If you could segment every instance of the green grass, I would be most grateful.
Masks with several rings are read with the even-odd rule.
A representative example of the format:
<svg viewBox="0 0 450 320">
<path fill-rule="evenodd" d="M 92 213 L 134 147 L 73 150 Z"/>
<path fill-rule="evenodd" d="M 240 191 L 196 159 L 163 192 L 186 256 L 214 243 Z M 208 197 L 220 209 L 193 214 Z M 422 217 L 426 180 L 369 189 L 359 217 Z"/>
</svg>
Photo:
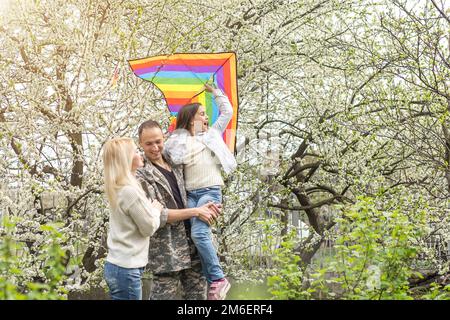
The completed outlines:
<svg viewBox="0 0 450 320">
<path fill-rule="evenodd" d="M 228 292 L 226 300 L 265 300 L 270 299 L 270 295 L 267 291 L 268 289 L 266 283 L 260 284 L 249 282 L 245 282 L 237 283 L 231 279 L 231 283 L 232 285 L 229 292 Z"/>
</svg>

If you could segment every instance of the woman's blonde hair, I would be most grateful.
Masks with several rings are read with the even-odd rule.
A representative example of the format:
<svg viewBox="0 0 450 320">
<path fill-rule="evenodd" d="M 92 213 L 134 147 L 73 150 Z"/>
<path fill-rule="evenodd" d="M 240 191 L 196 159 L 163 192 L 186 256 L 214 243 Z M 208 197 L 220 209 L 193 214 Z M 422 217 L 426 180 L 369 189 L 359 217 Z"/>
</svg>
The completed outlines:
<svg viewBox="0 0 450 320">
<path fill-rule="evenodd" d="M 141 187 L 132 173 L 132 163 L 136 148 L 134 141 L 130 138 L 123 137 L 121 138 L 115 138 L 106 142 L 103 148 L 104 179 L 106 195 L 112 208 L 117 207 L 117 192 L 124 186 L 128 185 L 136 188 L 137 192 L 142 196 L 144 195 Z"/>
</svg>

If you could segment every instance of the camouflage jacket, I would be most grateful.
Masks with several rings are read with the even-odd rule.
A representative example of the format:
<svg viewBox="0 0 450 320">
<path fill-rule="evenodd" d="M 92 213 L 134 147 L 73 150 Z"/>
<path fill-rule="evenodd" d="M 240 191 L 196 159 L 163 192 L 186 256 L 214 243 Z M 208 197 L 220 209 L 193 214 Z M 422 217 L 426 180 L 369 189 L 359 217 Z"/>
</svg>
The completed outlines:
<svg viewBox="0 0 450 320">
<path fill-rule="evenodd" d="M 200 262 L 195 246 L 189 236 L 187 236 L 185 226 L 183 221 L 171 223 L 167 223 L 167 208 L 176 208 L 177 206 L 170 186 L 164 175 L 146 158 L 144 167 L 137 170 L 137 177 L 148 197 L 152 200 L 157 199 L 164 207 L 161 214 L 161 222 L 159 228 L 150 239 L 149 254 L 149 262 L 147 267 L 152 273 L 157 274 L 172 272 L 181 270 L 191 268 L 193 263 L 196 264 Z M 173 166 L 171 161 L 167 161 L 170 165 L 177 181 L 184 206 L 186 207 L 187 201 L 182 168 L 181 166 Z"/>
</svg>

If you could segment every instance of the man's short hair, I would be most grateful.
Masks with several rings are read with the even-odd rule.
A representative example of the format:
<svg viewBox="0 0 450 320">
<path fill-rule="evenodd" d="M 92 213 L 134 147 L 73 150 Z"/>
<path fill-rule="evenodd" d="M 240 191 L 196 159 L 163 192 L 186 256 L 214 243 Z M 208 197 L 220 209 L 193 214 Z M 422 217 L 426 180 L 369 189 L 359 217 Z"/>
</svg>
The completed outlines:
<svg viewBox="0 0 450 320">
<path fill-rule="evenodd" d="M 162 132 L 162 129 L 159 123 L 153 120 L 148 120 L 144 122 L 139 126 L 138 131 L 139 141 L 141 138 L 141 136 L 144 129 L 159 128 Z"/>
</svg>

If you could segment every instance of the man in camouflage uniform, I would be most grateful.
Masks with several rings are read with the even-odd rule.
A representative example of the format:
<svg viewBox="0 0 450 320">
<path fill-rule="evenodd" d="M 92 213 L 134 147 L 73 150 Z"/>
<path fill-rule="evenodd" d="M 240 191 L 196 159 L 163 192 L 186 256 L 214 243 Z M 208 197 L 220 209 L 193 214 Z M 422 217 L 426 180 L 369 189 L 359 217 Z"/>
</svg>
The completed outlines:
<svg viewBox="0 0 450 320">
<path fill-rule="evenodd" d="M 150 300 L 165 300 L 178 298 L 178 288 L 181 283 L 181 295 L 183 299 L 194 300 L 206 300 L 207 282 L 202 273 L 201 263 L 196 249 L 190 237 L 190 218 L 196 216 L 210 224 L 220 211 L 219 207 L 211 203 L 198 208 L 185 209 L 187 202 L 182 167 L 173 166 L 169 158 L 163 156 L 163 148 L 164 138 L 161 128 L 157 122 L 150 120 L 143 123 L 139 128 L 139 143 L 145 154 L 144 160 L 145 164 L 143 168 L 138 169 L 137 177 L 148 197 L 159 201 L 164 207 L 161 213 L 160 227 L 150 239 L 149 260 L 147 267 L 153 274 L 153 284 L 150 295 Z"/>
</svg>

